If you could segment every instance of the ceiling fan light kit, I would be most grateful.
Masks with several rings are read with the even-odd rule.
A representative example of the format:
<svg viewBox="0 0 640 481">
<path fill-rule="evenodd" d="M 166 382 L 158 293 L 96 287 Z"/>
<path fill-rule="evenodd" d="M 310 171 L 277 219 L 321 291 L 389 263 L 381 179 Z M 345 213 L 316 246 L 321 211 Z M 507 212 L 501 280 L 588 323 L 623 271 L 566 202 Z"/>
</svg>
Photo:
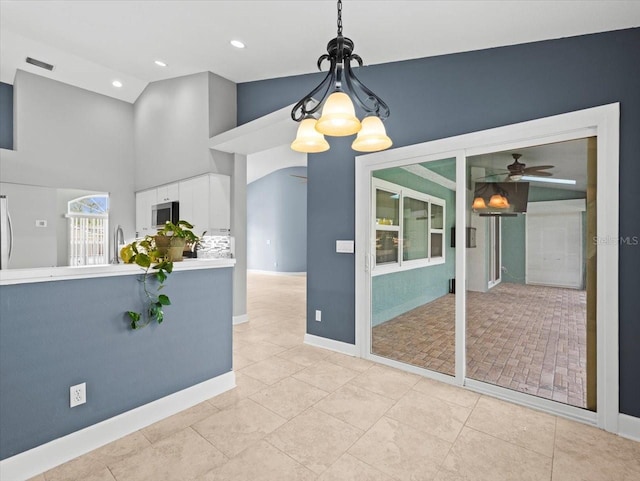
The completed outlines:
<svg viewBox="0 0 640 481">
<path fill-rule="evenodd" d="M 327 53 L 319 57 L 317 65 L 320 71 L 325 60 L 329 62 L 329 69 L 325 78 L 293 107 L 291 114 L 293 120 L 300 123 L 296 138 L 291 145 L 292 149 L 299 152 L 310 153 L 320 152 L 329 149 L 317 150 L 318 140 L 314 143 L 309 143 L 309 129 L 311 124 L 325 142 L 323 135 L 336 136 L 346 136 L 359 134 L 352 144 L 354 150 L 364 152 L 373 152 L 383 150 L 392 146 L 392 141 L 387 135 L 382 120 L 388 118 L 390 112 L 387 104 L 361 82 L 356 76 L 351 68 L 351 64 L 354 60 L 360 66 L 364 65 L 361 57 L 353 53 L 354 45 L 352 40 L 342 35 L 342 0 L 337 1 L 337 36 L 327 44 Z M 367 115 L 361 123 L 356 116 L 353 100 Z M 315 116 L 322 109 L 319 119 Z"/>
</svg>

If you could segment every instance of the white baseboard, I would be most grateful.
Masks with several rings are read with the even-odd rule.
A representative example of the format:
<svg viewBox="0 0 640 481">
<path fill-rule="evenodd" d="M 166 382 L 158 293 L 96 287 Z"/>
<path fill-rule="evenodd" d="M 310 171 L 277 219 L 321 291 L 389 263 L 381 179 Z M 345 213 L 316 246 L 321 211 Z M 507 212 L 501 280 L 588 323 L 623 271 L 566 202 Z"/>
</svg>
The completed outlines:
<svg viewBox="0 0 640 481">
<path fill-rule="evenodd" d="M 19 481 L 26 480 L 66 462 L 125 436 L 231 389 L 235 387 L 235 373 L 231 371 L 219 376 L 103 421 L 6 459 L 0 461 L 0 479 L 4 480 Z"/>
<path fill-rule="evenodd" d="M 304 344 L 305 344 L 330 350 L 344 354 L 357 357 L 359 355 L 355 345 L 322 337 L 308 334 L 305 334 L 304 339 Z"/>
<path fill-rule="evenodd" d="M 290 272 L 276 271 L 272 271 L 252 269 L 247 269 L 247 272 L 251 273 L 271 275 L 280 276 L 306 276 L 308 272 Z"/>
<path fill-rule="evenodd" d="M 234 326 L 235 325 L 245 323 L 249 321 L 248 314 L 244 314 L 242 315 L 233 316 L 232 318 L 232 322 Z"/>
<path fill-rule="evenodd" d="M 619 435 L 626 438 L 636 441 L 640 441 L 640 418 L 631 416 L 624 414 L 620 413 L 618 419 L 618 427 Z"/>
</svg>

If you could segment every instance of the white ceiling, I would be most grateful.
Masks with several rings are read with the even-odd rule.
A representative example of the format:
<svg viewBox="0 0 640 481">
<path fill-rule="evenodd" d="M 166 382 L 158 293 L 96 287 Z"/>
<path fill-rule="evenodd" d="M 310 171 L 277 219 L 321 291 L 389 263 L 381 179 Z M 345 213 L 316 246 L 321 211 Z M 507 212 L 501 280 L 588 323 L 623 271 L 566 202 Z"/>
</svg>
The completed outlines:
<svg viewBox="0 0 640 481">
<path fill-rule="evenodd" d="M 205 71 L 211 71 L 235 82 L 241 82 L 314 72 L 317 58 L 325 52 L 326 42 L 336 35 L 336 2 L 332 0 L 262 1 L 176 1 L 132 0 L 12 1 L 0 0 L 0 81 L 12 83 L 17 67 L 130 102 L 134 101 L 149 82 Z M 344 34 L 355 41 L 355 51 L 369 64 L 431 56 L 640 26 L 640 1 L 537 0 L 533 1 L 376 1 L 344 0 L 343 13 Z M 23 63 L 27 55 L 56 65 L 51 73 Z M 228 44 L 234 38 L 244 41 L 248 48 L 239 51 Z M 118 90 L 110 85 L 115 78 L 121 80 L 125 86 Z M 156 58 L 169 63 L 167 68 L 156 67 Z"/>
</svg>

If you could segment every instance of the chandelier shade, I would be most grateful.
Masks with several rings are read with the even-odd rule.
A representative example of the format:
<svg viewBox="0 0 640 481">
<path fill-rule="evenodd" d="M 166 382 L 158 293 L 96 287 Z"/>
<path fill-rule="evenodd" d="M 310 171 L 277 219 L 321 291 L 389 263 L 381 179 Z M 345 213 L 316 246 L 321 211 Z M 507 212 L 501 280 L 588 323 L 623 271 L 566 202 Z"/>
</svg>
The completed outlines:
<svg viewBox="0 0 640 481">
<path fill-rule="evenodd" d="M 382 120 L 388 118 L 390 111 L 386 103 L 359 80 L 352 69 L 353 61 L 359 66 L 363 65 L 363 59 L 353 52 L 354 44 L 352 40 L 342 35 L 342 1 L 338 0 L 338 24 L 337 36 L 327 44 L 327 53 L 320 56 L 317 62 L 318 69 L 322 71 L 322 67 L 326 60 L 329 64 L 328 70 L 322 81 L 310 92 L 295 104 L 291 112 L 292 119 L 297 122 L 302 122 L 311 117 L 316 118 L 322 108 L 321 116 L 315 126 L 319 133 L 331 136 L 347 136 L 360 132 L 361 123 L 355 114 L 354 102 L 368 116 L 377 117 L 387 140 L 388 146 L 373 150 L 363 150 L 369 152 L 380 150 L 391 145 L 391 141 L 386 135 Z M 373 145 L 385 145 L 369 140 L 369 149 L 373 149 Z M 355 145 L 365 145 L 364 141 L 356 139 Z"/>
<path fill-rule="evenodd" d="M 302 120 L 298 128 L 296 138 L 291 145 L 291 149 L 298 152 L 309 153 L 317 153 L 326 151 L 330 148 L 329 144 L 321 133 L 317 131 L 315 127 L 317 122 L 315 118 L 311 117 Z"/>
<path fill-rule="evenodd" d="M 361 124 L 359 120 L 355 115 L 355 109 L 351 100 L 348 95 L 343 92 L 336 91 L 329 96 L 324 105 L 320 119 L 317 122 L 315 128 L 321 133 L 325 135 L 336 136 L 348 136 L 357 133 L 361 128 Z"/>
<path fill-rule="evenodd" d="M 472 207 L 472 209 L 486 209 L 487 207 L 484 198 L 480 197 L 476 197 L 473 202 Z"/>
<path fill-rule="evenodd" d="M 493 195 L 492 195 L 489 202 L 489 206 L 496 208 L 508 208 L 510 205 L 506 197 L 499 194 L 495 194 Z"/>
<path fill-rule="evenodd" d="M 374 152 L 386 149 L 392 145 L 391 139 L 387 136 L 385 128 L 381 120 L 375 116 L 368 116 L 363 119 L 362 123 L 362 127 L 352 145 L 352 149 L 361 152 Z"/>
</svg>

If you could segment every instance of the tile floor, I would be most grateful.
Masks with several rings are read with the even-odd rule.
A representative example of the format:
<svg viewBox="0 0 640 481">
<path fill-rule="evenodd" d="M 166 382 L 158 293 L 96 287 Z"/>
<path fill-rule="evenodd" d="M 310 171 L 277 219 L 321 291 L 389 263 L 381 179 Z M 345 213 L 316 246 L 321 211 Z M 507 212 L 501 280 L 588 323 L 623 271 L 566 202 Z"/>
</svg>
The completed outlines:
<svg viewBox="0 0 640 481">
<path fill-rule="evenodd" d="M 579 407 L 586 407 L 586 291 L 506 283 L 501 283 L 486 293 L 467 292 L 467 377 Z M 381 356 L 455 376 L 455 295 L 446 295 L 377 326 L 373 330 L 373 352 Z"/>
<path fill-rule="evenodd" d="M 249 275 L 249 323 L 234 327 L 234 359 L 239 387 L 35 477 L 35 481 L 170 481 L 174 480 L 217 481 L 227 480 L 250 481 L 407 481 L 503 481 L 630 481 L 640 479 L 640 444 L 602 431 L 377 364 L 301 344 L 305 328 L 305 277 Z"/>
</svg>

